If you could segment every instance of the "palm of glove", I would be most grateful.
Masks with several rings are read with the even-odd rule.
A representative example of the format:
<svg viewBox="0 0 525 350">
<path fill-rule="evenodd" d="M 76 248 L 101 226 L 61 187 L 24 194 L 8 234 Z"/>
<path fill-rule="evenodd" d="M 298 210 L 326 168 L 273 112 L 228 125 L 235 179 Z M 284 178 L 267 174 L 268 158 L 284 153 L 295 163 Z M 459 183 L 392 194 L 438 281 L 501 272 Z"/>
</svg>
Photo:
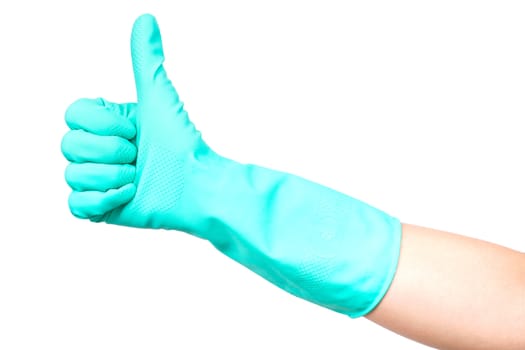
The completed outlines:
<svg viewBox="0 0 525 350">
<path fill-rule="evenodd" d="M 72 104 L 66 112 L 66 121 L 71 130 L 63 137 L 62 150 L 67 159 L 71 162 L 66 171 L 66 180 L 73 190 L 69 199 L 69 206 L 74 215 L 81 218 L 135 227 L 189 229 L 186 218 L 192 215 L 180 204 L 183 193 L 189 186 L 186 180 L 195 167 L 195 160 L 204 158 L 213 153 L 202 140 L 200 134 L 189 120 L 186 112 L 162 65 L 164 59 L 160 34 L 156 21 L 152 16 L 146 15 L 139 18 L 134 25 L 131 41 L 132 56 L 137 90 L 138 103 L 116 104 L 100 99 L 93 100 L 81 99 Z M 185 207 L 193 207 L 191 203 L 185 203 Z"/>
</svg>

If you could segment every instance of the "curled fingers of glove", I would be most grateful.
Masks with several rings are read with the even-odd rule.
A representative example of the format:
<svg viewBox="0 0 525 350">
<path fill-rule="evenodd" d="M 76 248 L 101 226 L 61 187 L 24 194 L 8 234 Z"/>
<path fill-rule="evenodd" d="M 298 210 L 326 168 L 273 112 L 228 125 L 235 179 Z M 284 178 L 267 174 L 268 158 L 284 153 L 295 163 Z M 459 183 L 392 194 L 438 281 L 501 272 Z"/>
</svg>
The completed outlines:
<svg viewBox="0 0 525 350">
<path fill-rule="evenodd" d="M 115 164 L 121 164 L 132 163 L 136 160 L 137 150 L 135 145 L 125 138 L 117 136 L 103 136 L 97 135 L 81 130 L 71 130 L 64 135 L 61 146 L 63 155 L 71 162 L 82 163 L 90 162 L 94 163 Z"/>
<path fill-rule="evenodd" d="M 135 110 L 136 104 L 131 103 L 119 104 L 110 102 L 101 98 L 93 99 L 82 98 L 71 104 L 66 111 L 65 116 L 66 124 L 73 130 L 83 130 L 101 136 L 117 136 L 131 140 L 135 137 L 136 133 L 135 122 Z"/>
<path fill-rule="evenodd" d="M 110 164 L 88 163 L 70 163 L 67 167 L 65 173 L 65 179 L 69 186 L 75 191 L 106 191 L 119 188 L 127 184 L 133 183 L 135 176 L 135 166 L 128 164 Z"/>
<path fill-rule="evenodd" d="M 134 184 L 130 183 L 123 186 L 117 189 L 111 189 L 107 191 L 74 191 L 70 194 L 68 203 L 71 213 L 78 218 L 87 219 L 91 219 L 95 221 L 99 221 L 101 216 L 127 203 L 132 200 L 136 192 L 136 188 Z"/>
</svg>

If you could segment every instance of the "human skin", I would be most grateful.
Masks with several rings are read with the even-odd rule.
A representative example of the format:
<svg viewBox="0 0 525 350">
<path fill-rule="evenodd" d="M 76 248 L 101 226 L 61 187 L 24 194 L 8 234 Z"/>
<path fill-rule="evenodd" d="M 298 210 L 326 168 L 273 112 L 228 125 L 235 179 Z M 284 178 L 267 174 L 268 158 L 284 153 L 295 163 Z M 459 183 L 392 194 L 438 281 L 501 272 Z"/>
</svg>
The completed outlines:
<svg viewBox="0 0 525 350">
<path fill-rule="evenodd" d="M 427 345 L 441 349 L 525 349 L 525 254 L 494 244 L 463 236 L 404 223 L 400 257 L 397 273 L 389 290 L 379 305 L 365 317 L 370 320 L 399 334 Z"/>
</svg>

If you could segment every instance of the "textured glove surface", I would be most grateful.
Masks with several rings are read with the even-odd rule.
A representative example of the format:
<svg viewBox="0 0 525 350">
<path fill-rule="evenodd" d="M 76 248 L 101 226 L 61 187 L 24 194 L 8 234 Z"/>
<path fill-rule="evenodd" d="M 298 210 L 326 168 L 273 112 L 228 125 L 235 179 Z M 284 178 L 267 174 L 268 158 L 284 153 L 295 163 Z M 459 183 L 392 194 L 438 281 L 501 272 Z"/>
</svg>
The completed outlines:
<svg viewBox="0 0 525 350">
<path fill-rule="evenodd" d="M 195 161 L 213 153 L 202 140 L 200 133 L 189 120 L 181 102 L 163 67 L 164 56 L 159 29 L 153 16 L 143 15 L 135 22 L 132 33 L 131 44 L 132 59 L 137 91 L 138 103 L 117 104 L 101 99 L 81 99 L 72 104 L 66 112 L 66 122 L 72 130 L 64 137 L 62 144 L 63 153 L 71 163 L 66 171 L 66 179 L 73 189 L 69 202 L 72 213 L 77 217 L 134 227 L 183 229 L 187 220 L 176 209 Z M 199 196 L 187 196 L 190 200 Z M 185 207 L 193 207 L 187 202 Z"/>
<path fill-rule="evenodd" d="M 243 165 L 218 155 L 209 148 L 191 122 L 163 67 L 164 58 L 160 34 L 156 21 L 151 15 L 142 15 L 134 24 L 131 40 L 132 57 L 138 103 L 117 104 L 101 99 L 81 99 L 72 104 L 66 112 L 66 121 L 71 130 L 63 138 L 61 150 L 70 163 L 66 171 L 66 180 L 73 190 L 69 199 L 70 210 L 76 217 L 133 227 L 174 229 L 184 231 L 208 240 L 221 251 L 283 289 L 297 296 L 353 317 L 364 315 L 376 306 L 387 291 L 395 273 L 399 252 L 401 230 L 398 220 L 358 200 L 300 177 L 252 165 Z"/>
</svg>

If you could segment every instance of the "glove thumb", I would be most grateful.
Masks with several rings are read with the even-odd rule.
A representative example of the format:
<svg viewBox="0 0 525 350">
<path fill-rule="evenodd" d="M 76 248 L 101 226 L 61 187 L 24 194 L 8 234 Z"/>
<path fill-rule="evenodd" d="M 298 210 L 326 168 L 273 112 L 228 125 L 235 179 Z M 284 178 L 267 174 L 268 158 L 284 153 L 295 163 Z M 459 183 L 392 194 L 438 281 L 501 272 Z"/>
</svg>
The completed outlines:
<svg viewBox="0 0 525 350">
<path fill-rule="evenodd" d="M 145 14 L 137 18 L 133 26 L 131 38 L 131 53 L 137 93 L 137 99 L 139 103 L 170 104 L 177 104 L 179 100 L 178 94 L 169 79 L 163 66 L 164 60 L 164 56 L 160 31 L 155 17 L 149 14 Z"/>
</svg>

